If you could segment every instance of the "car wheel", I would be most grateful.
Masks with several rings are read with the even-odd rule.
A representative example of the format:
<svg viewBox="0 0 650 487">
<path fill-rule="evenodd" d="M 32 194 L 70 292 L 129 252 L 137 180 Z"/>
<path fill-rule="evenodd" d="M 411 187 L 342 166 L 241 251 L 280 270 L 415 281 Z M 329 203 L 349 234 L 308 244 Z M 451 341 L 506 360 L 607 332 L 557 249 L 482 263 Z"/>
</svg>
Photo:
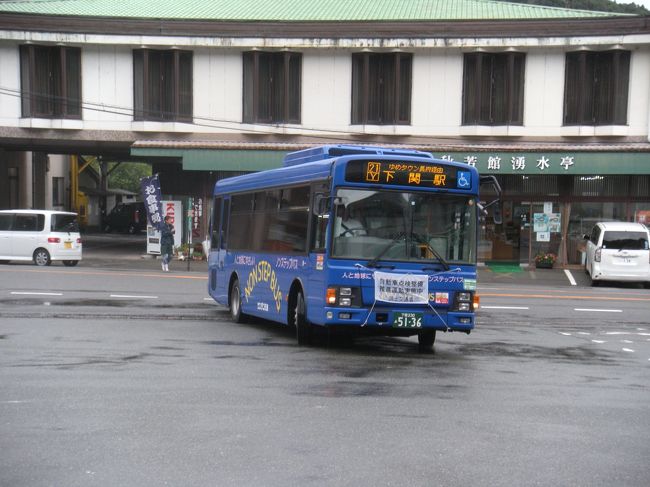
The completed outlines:
<svg viewBox="0 0 650 487">
<path fill-rule="evenodd" d="M 298 291 L 295 298 L 295 302 L 292 311 L 293 322 L 295 327 L 297 340 L 299 345 L 310 345 L 312 340 L 312 327 L 306 317 L 306 307 L 304 297 L 302 291 Z"/>
<path fill-rule="evenodd" d="M 49 252 L 46 249 L 40 248 L 34 252 L 33 257 L 34 262 L 38 266 L 48 266 L 51 264 L 51 260 Z"/>
<path fill-rule="evenodd" d="M 236 323 L 244 323 L 246 315 L 242 312 L 241 307 L 241 293 L 239 283 L 236 278 L 231 287 L 230 296 L 230 313 L 232 321 Z"/>
<path fill-rule="evenodd" d="M 68 267 L 73 267 L 77 265 L 79 261 L 77 260 L 62 260 L 63 264 Z"/>
<path fill-rule="evenodd" d="M 138 234 L 139 232 L 138 226 L 134 224 L 130 224 L 128 228 L 128 233 L 132 235 Z"/>
<path fill-rule="evenodd" d="M 426 330 L 418 333 L 418 351 L 421 353 L 428 353 L 433 351 L 433 346 L 435 341 L 436 335 L 436 330 Z"/>
</svg>

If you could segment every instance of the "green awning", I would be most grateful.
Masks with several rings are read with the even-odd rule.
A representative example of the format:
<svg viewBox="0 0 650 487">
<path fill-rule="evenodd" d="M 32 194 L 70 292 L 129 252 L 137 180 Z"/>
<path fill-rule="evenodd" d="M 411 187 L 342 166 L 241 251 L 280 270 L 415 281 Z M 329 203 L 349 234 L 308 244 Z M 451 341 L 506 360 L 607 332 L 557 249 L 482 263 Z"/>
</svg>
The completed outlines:
<svg viewBox="0 0 650 487">
<path fill-rule="evenodd" d="M 257 171 L 281 167 L 286 151 L 264 150 L 186 149 L 154 148 L 131 148 L 131 155 L 146 158 L 173 158 L 179 160 L 182 164 L 183 170 L 212 171 Z"/>
<path fill-rule="evenodd" d="M 650 153 L 638 152 L 554 152 L 550 151 L 530 152 L 496 152 L 439 152 L 433 153 L 434 157 L 469 163 L 475 166 L 481 174 L 512 174 L 539 175 L 550 174 L 583 175 L 617 174 L 621 175 L 642 174 L 650 174 Z"/>
<path fill-rule="evenodd" d="M 617 174 L 621 175 L 650 174 L 650 152 L 592 152 L 578 151 L 557 152 L 553 151 L 525 152 L 514 152 L 496 151 L 494 152 L 433 152 L 434 157 L 473 164 L 482 174 L 506 174 L 539 175 L 550 174 L 583 175 Z M 282 150 L 254 149 L 184 149 L 135 147 L 131 149 L 131 155 L 146 158 L 158 158 L 175 159 L 181 162 L 184 170 L 197 171 L 257 171 L 281 167 L 283 159 L 287 152 Z"/>
</svg>

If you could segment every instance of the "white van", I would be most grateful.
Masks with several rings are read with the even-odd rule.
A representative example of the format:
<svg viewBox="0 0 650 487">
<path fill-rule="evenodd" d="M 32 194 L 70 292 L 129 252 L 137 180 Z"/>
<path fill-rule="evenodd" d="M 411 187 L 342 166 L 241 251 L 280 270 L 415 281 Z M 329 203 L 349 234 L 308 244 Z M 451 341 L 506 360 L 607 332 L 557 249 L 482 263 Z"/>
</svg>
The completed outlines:
<svg viewBox="0 0 650 487">
<path fill-rule="evenodd" d="M 0 263 L 5 263 L 9 261 L 34 261 L 35 265 L 43 266 L 50 265 L 52 261 L 62 261 L 65 266 L 75 266 L 82 258 L 82 244 L 78 226 L 76 213 L 46 210 L 0 210 Z"/>
<path fill-rule="evenodd" d="M 595 225 L 590 235 L 584 235 L 587 240 L 585 268 L 592 281 L 592 285 L 596 285 L 601 281 L 625 281 L 642 282 L 646 287 L 650 287 L 650 232 L 646 226 L 639 223 L 613 222 L 600 222 Z"/>
</svg>

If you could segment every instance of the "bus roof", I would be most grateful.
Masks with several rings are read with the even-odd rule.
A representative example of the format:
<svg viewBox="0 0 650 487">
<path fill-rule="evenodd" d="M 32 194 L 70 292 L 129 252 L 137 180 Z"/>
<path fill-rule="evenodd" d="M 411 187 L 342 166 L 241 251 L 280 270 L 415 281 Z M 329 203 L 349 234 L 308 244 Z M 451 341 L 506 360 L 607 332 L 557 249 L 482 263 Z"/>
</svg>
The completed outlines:
<svg viewBox="0 0 650 487">
<path fill-rule="evenodd" d="M 287 154 L 284 159 L 284 166 L 289 166 L 324 160 L 347 155 L 389 155 L 407 157 L 423 157 L 432 159 L 433 157 L 430 153 L 406 149 L 393 149 L 376 146 L 371 146 L 349 145 L 340 144 L 338 145 L 326 145 L 308 149 L 292 152 Z"/>
<path fill-rule="evenodd" d="M 334 175 L 332 169 L 335 162 L 341 157 L 382 155 L 391 158 L 409 158 L 426 159 L 433 162 L 438 161 L 429 153 L 415 150 L 401 149 L 393 149 L 376 146 L 346 145 L 326 145 L 289 153 L 285 157 L 283 167 L 233 177 L 217 181 L 214 190 L 214 194 L 223 194 L 255 190 L 264 187 L 284 186 L 311 182 L 320 179 L 325 179 Z M 444 161 L 443 163 L 458 166 L 458 162 Z M 476 172 L 475 168 L 468 166 L 467 170 Z"/>
<path fill-rule="evenodd" d="M 255 190 L 262 186 L 267 187 L 290 185 L 294 184 L 307 183 L 315 180 L 328 178 L 331 174 L 331 168 L 335 159 L 330 159 L 285 167 L 247 174 L 217 181 L 215 188 L 215 194 L 234 192 Z"/>
</svg>

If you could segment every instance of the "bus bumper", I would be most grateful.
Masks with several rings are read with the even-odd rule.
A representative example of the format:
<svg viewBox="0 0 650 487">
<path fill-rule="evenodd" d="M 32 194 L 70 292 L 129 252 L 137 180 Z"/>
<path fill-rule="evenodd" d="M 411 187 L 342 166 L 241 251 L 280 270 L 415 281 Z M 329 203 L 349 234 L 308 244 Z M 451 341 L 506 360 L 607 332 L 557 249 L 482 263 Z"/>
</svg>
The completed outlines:
<svg viewBox="0 0 650 487">
<path fill-rule="evenodd" d="M 461 312 L 425 309 L 401 308 L 376 308 L 370 311 L 355 308 L 325 307 L 321 322 L 325 326 L 348 327 L 367 327 L 409 331 L 415 334 L 420 330 L 427 329 L 450 331 L 458 331 L 468 333 L 475 327 L 475 314 L 471 312 Z M 416 324 L 410 321 L 405 327 L 400 319 L 404 315 L 415 316 L 422 319 Z"/>
</svg>

